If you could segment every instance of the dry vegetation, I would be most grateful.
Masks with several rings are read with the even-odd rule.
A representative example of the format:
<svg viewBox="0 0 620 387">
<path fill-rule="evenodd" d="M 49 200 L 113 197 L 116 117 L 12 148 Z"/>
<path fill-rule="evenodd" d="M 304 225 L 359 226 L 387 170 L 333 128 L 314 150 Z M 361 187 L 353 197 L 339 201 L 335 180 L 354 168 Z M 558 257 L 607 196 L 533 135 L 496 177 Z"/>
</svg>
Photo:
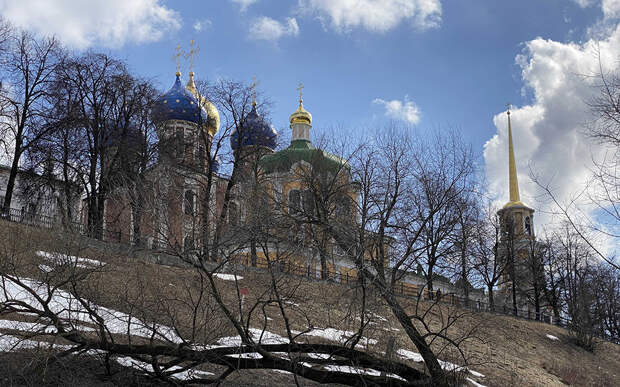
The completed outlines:
<svg viewBox="0 0 620 387">
<path fill-rule="evenodd" d="M 207 320 L 195 321 L 192 309 L 198 304 L 191 301 L 201 297 L 212 298 L 210 294 L 197 294 L 198 282 L 205 280 L 196 270 L 145 263 L 126 255 L 90 249 L 69 238 L 58 239 L 53 233 L 2 222 L 0 234 L 3 257 L 9 257 L 1 265 L 19 264 L 23 276 L 43 280 L 45 275 L 37 266 L 45 261 L 36 255 L 36 250 L 61 251 L 106 262 L 106 267 L 88 274 L 88 280 L 79 284 L 82 294 L 100 305 L 136 315 L 144 320 L 177 327 L 181 336 L 190 337 L 192 341 L 213 344 L 220 337 L 237 335 L 213 301 L 202 303 Z M 470 369 L 486 375 L 482 377 L 467 376 L 486 386 L 548 385 L 611 386 L 620 378 L 620 346 L 604 342 L 598 343 L 593 354 L 573 345 L 567 331 L 555 326 L 485 313 L 471 314 L 443 306 L 431 310 L 427 321 L 436 327 L 449 325 L 447 332 L 451 338 L 466 338 L 461 344 Z M 95 358 L 62 360 L 47 364 L 48 358 L 37 352 L 27 351 L 16 353 L 4 353 L 0 369 L 2 384 L 56 384 L 60 378 L 70 385 L 109 385 L 122 384 L 147 385 L 152 382 L 115 364 L 106 374 L 105 360 Z M 313 327 L 356 331 L 360 326 L 351 300 L 360 297 L 360 290 L 328 282 L 306 281 L 296 277 L 282 276 L 280 288 L 284 295 L 292 329 L 303 331 Z M 269 292 L 269 277 L 259 271 L 239 267 L 226 269 L 226 273 L 236 272 L 244 278 L 237 282 L 217 279 L 217 285 L 231 309 L 238 303 L 238 288 L 248 288 L 249 294 L 244 301 L 243 315 L 249 318 L 249 326 L 286 336 L 285 326 L 275 305 L 247 311 L 247 306 L 256 306 L 255 301 Z M 377 340 L 376 344 L 362 343 L 367 351 L 381 356 L 399 349 L 416 350 L 380 298 L 369 292 L 368 296 L 369 321 L 363 333 L 364 337 Z M 231 385 L 294 384 L 292 375 L 266 370 L 234 373 L 225 382 Z M 463 364 L 457 355 L 442 340 L 436 340 L 432 346 L 439 359 Z M 34 321 L 27 316 L 0 312 L 0 320 Z M 417 304 L 412 300 L 403 303 L 408 312 L 414 312 Z M 322 337 L 308 337 L 312 343 L 330 342 Z M 5 328 L 0 334 L 20 334 Z M 217 371 L 217 365 L 212 368 L 202 366 L 205 371 Z M 411 366 L 422 369 L 422 364 L 411 362 Z M 421 303 L 419 313 L 429 307 Z M 556 336 L 559 340 L 549 339 L 546 334 Z M 459 317 L 449 324 L 445 319 Z M 32 372 L 34 367 L 47 371 Z M 314 384 L 300 379 L 301 384 Z"/>
</svg>

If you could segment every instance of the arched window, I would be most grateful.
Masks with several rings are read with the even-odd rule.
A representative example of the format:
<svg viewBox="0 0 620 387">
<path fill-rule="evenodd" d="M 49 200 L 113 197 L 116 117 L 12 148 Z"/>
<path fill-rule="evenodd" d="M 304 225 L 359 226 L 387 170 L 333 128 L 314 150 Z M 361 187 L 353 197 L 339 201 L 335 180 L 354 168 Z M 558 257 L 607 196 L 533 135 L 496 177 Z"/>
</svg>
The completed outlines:
<svg viewBox="0 0 620 387">
<path fill-rule="evenodd" d="M 293 215 L 295 214 L 299 214 L 303 212 L 306 216 L 312 216 L 315 212 L 315 204 L 313 192 L 309 190 L 304 190 L 302 191 L 294 189 L 289 191 L 288 202 L 289 214 Z"/>
<path fill-rule="evenodd" d="M 194 240 L 192 236 L 190 235 L 189 235 L 184 238 L 184 251 L 187 252 L 194 250 Z"/>
<path fill-rule="evenodd" d="M 531 220 L 532 219 L 528 216 L 526 216 L 524 220 L 524 225 L 525 231 L 528 235 L 532 235 Z"/>
<path fill-rule="evenodd" d="M 185 191 L 184 200 L 184 213 L 187 215 L 193 215 L 195 210 L 195 196 L 196 196 L 194 192 L 190 190 Z"/>
<path fill-rule="evenodd" d="M 229 205 L 228 210 L 228 214 L 229 224 L 232 226 L 237 226 L 239 223 L 239 208 L 238 204 L 234 202 L 230 202 Z"/>
<path fill-rule="evenodd" d="M 301 191 L 299 190 L 294 189 L 289 191 L 288 198 L 288 202 L 289 214 L 293 215 L 301 212 Z"/>
<path fill-rule="evenodd" d="M 351 198 L 346 195 L 340 195 L 336 197 L 335 209 L 335 213 L 336 217 L 345 220 L 349 219 L 351 216 Z"/>
</svg>

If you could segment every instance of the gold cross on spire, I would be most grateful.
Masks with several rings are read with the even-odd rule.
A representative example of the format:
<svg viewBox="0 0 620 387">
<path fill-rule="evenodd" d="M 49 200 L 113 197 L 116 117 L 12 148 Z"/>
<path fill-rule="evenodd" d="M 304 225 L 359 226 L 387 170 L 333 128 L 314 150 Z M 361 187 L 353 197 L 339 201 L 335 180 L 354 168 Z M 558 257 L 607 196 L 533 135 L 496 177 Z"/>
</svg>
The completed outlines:
<svg viewBox="0 0 620 387">
<path fill-rule="evenodd" d="M 304 87 L 302 83 L 300 82 L 297 88 L 297 89 L 299 92 L 299 100 L 300 106 L 302 105 L 303 101 L 302 95 L 302 91 Z"/>
<path fill-rule="evenodd" d="M 250 87 L 251 87 L 252 91 L 252 106 L 256 106 L 257 104 L 256 99 L 257 91 L 256 93 L 256 88 L 259 84 L 255 75 L 252 76 L 253 81 Z"/>
<path fill-rule="evenodd" d="M 180 44 L 177 44 L 176 49 L 175 47 L 176 55 L 175 53 L 172 57 L 172 59 L 176 61 L 176 71 L 177 75 L 180 75 L 180 57 L 183 55 L 182 52 Z"/>
<path fill-rule="evenodd" d="M 190 42 L 190 50 L 188 54 L 186 55 L 186 59 L 189 59 L 190 63 L 190 72 L 193 72 L 194 59 L 195 55 L 199 52 L 199 47 L 195 44 L 195 40 L 192 39 Z"/>
</svg>

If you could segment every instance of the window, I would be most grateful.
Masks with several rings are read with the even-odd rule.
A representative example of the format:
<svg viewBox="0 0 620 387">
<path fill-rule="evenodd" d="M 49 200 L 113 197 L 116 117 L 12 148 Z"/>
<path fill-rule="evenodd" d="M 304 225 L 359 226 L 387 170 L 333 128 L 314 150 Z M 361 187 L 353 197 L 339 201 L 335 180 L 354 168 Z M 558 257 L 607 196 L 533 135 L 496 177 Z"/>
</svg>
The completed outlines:
<svg viewBox="0 0 620 387">
<path fill-rule="evenodd" d="M 529 216 L 526 216 L 524 220 L 524 227 L 525 231 L 528 235 L 532 235 L 531 224 L 531 220 Z"/>
<path fill-rule="evenodd" d="M 192 215 L 194 214 L 195 206 L 195 194 L 193 191 L 189 190 L 185 192 L 184 199 L 184 213 L 187 215 Z"/>
<path fill-rule="evenodd" d="M 291 190 L 290 192 L 289 190 L 288 200 L 289 214 L 293 215 L 294 214 L 301 212 L 301 191 L 297 190 Z"/>
<path fill-rule="evenodd" d="M 199 145 L 198 150 L 198 161 L 200 166 L 203 167 L 204 167 L 205 163 L 205 150 L 203 145 Z"/>
<path fill-rule="evenodd" d="M 351 200 L 349 196 L 344 195 L 340 195 L 336 198 L 335 209 L 335 214 L 337 218 L 348 219 L 351 215 Z"/>
<path fill-rule="evenodd" d="M 191 252 L 193 249 L 194 251 L 194 240 L 192 236 L 190 235 L 189 235 L 184 238 L 184 251 L 187 252 Z"/>
<path fill-rule="evenodd" d="M 175 134 L 174 144 L 176 149 L 177 156 L 182 156 L 184 151 L 184 146 L 183 142 L 184 142 L 183 136 L 183 132 L 182 130 L 178 130 Z"/>
<path fill-rule="evenodd" d="M 239 208 L 238 204 L 234 202 L 230 202 L 229 205 L 228 211 L 229 223 L 231 226 L 237 226 L 239 223 Z"/>
<path fill-rule="evenodd" d="M 305 215 L 310 216 L 315 213 L 315 204 L 313 192 L 309 190 L 299 191 L 301 190 L 290 190 L 289 193 L 288 208 L 289 206 L 289 214 L 297 214 L 303 211 Z"/>
</svg>

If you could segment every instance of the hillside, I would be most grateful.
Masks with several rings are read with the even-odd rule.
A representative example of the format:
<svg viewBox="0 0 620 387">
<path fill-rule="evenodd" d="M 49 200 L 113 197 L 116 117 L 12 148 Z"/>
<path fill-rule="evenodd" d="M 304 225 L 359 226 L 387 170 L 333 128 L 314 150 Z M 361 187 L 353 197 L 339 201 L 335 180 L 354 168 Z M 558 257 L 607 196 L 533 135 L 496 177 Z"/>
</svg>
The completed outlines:
<svg viewBox="0 0 620 387">
<path fill-rule="evenodd" d="M 191 338 L 192 342 L 208 345 L 231 345 L 238 341 L 235 330 L 218 308 L 212 295 L 195 291 L 209 280 L 192 269 L 153 264 L 110 248 L 95 248 L 80 240 L 10 223 L 0 222 L 0 265 L 3 273 L 16 273 L 24 281 L 37 281 L 54 284 L 71 273 L 77 280 L 73 289 L 119 321 L 128 315 L 133 319 L 129 326 L 112 325 L 111 336 L 120 342 L 129 330 L 134 344 L 153 342 L 175 343 L 178 337 Z M 620 377 L 620 346 L 600 341 L 592 354 L 574 345 L 565 329 L 545 324 L 486 313 L 471 313 L 443 305 L 430 311 L 426 320 L 432 326 L 448 325 L 446 336 L 462 341 L 461 348 L 467 361 L 467 371 L 461 372 L 461 379 L 468 385 L 503 386 L 541 385 L 612 386 Z M 375 294 L 333 283 L 314 281 L 283 275 L 277 277 L 278 289 L 282 292 L 290 328 L 305 333 L 299 337 L 303 342 L 334 344 L 345 340 L 359 328 L 359 311 L 354 300 L 365 297 L 368 309 L 364 314 L 367 323 L 358 347 L 381 358 L 389 347 L 391 355 L 419 370 L 425 370 L 415 348 L 386 307 Z M 66 350 L 69 342 L 53 333 L 41 320 L 25 313 L 16 313 L 0 308 L 0 378 L 3 384 L 21 384 L 112 385 L 148 385 L 156 383 L 131 370 L 149 365 L 125 357 L 116 357 L 107 376 L 99 353 L 84 348 L 85 356 L 70 355 L 50 361 L 49 351 L 37 347 L 37 342 L 53 342 L 59 351 Z M 242 313 L 253 333 L 276 342 L 288 335 L 279 307 L 259 303 L 269 292 L 271 278 L 265 272 L 230 266 L 221 269 L 213 279 L 225 303 L 233 310 L 239 304 L 238 289 L 244 289 Z M 248 370 L 231 373 L 224 385 L 294 385 L 295 379 L 285 372 L 270 370 Z M 440 360 L 463 365 L 463 359 L 447 348 L 444 341 L 438 340 L 432 345 Z M 163 336 L 155 337 L 144 334 L 138 318 L 150 325 L 155 322 Z M 192 375 L 218 373 L 223 369 L 217 366 L 202 366 Z M 81 331 L 91 334 L 96 325 L 78 317 Z M 57 290 L 54 302 L 63 305 L 70 302 L 65 293 Z M 402 300 L 412 314 L 416 307 L 415 300 Z M 58 257 L 73 257 L 71 270 Z M 418 313 L 428 311 L 429 305 L 420 303 Z M 316 384 L 299 377 L 300 385 Z M 4 281 L 3 290 L 11 289 L 11 285 Z M 458 367 L 443 363 L 446 369 Z M 67 283 L 60 288 L 69 291 Z M 48 364 L 42 372 L 40 364 Z"/>
</svg>

